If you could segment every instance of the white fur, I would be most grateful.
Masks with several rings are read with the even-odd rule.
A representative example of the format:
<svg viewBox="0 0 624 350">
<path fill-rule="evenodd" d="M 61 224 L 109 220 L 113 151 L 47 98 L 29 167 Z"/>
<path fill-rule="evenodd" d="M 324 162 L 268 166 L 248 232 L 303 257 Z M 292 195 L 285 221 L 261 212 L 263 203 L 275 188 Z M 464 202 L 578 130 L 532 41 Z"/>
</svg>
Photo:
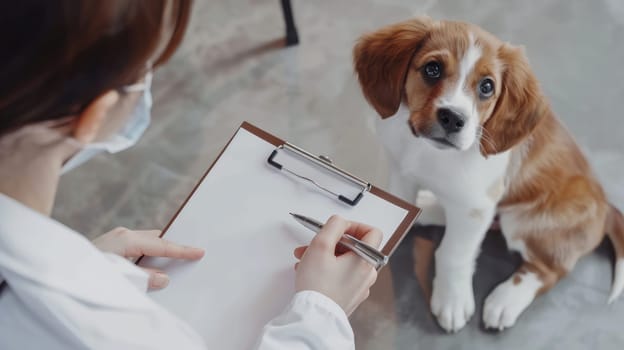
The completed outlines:
<svg viewBox="0 0 624 350">
<path fill-rule="evenodd" d="M 525 261 L 528 261 L 527 247 L 523 239 L 519 239 L 512 236 L 509 232 L 516 232 L 514 231 L 509 231 L 505 230 L 511 226 L 507 223 L 504 224 L 502 223 L 504 220 L 502 215 L 499 219 L 501 226 L 501 230 L 506 240 L 507 246 L 509 250 L 515 251 L 519 253 Z"/>
<path fill-rule="evenodd" d="M 499 220 L 502 233 L 506 241 L 508 249 L 520 253 L 524 260 L 528 260 L 527 249 L 524 240 L 518 238 L 518 234 L 526 232 L 532 232 L 534 228 L 539 230 L 539 226 L 534 225 L 532 221 L 519 218 L 514 214 L 504 211 L 499 214 Z"/>
<path fill-rule="evenodd" d="M 512 277 L 497 287 L 487 298 L 484 305 L 483 318 L 486 328 L 502 330 L 513 326 L 519 316 L 530 304 L 543 284 L 536 274 L 530 272 L 521 275 L 520 283 L 515 284 Z"/>
<path fill-rule="evenodd" d="M 613 283 L 610 295 L 608 301 L 609 304 L 613 303 L 620 295 L 624 289 L 624 259 L 618 259 L 615 266 L 615 270 Z"/>
<path fill-rule="evenodd" d="M 488 189 L 505 175 L 510 155 L 506 152 L 486 158 L 480 154 L 478 141 L 465 151 L 438 149 L 422 138 L 413 137 L 407 123 L 410 114 L 406 107 L 402 106 L 395 116 L 377 122 L 377 130 L 388 153 L 391 166 L 391 181 L 401 181 L 390 185 L 391 191 L 409 200 L 415 201 L 417 191 L 426 189 L 434 194 L 446 217 L 446 231 L 445 236 L 436 252 L 436 273 L 431 304 L 432 309 L 442 327 L 449 332 L 457 331 L 463 327 L 474 313 L 474 299 L 472 285 L 472 278 L 474 271 L 474 263 L 481 243 L 495 213 L 497 202 L 488 196 Z M 440 221 L 437 213 L 431 221 Z M 476 210 L 481 215 L 473 215 Z"/>
<path fill-rule="evenodd" d="M 436 274 L 433 285 L 433 291 L 431 302 L 431 308 L 432 312 L 436 317 L 440 326 L 448 332 L 456 332 L 463 328 L 475 312 L 475 304 L 472 286 L 472 273 L 468 270 L 457 270 L 453 275 L 453 279 L 447 278 L 447 276 L 439 277 L 439 273 Z"/>
<path fill-rule="evenodd" d="M 442 96 L 437 103 L 437 108 L 448 108 L 466 117 L 465 124 L 461 132 L 459 132 L 455 141 L 458 147 L 463 150 L 467 150 L 475 141 L 480 120 L 476 105 L 475 96 L 475 86 L 467 86 L 467 79 L 469 75 L 473 70 L 476 64 L 481 57 L 482 51 L 480 47 L 476 46 L 473 35 L 469 34 L 470 44 L 459 65 L 459 77 L 454 88 L 449 90 L 449 93 Z"/>
<path fill-rule="evenodd" d="M 454 141 L 461 150 L 451 149 L 439 149 L 430 140 L 415 137 L 408 128 L 409 110 L 402 105 L 395 116 L 377 122 L 377 131 L 388 153 L 391 166 L 391 191 L 408 200 L 416 201 L 420 190 L 429 190 L 436 196 L 437 203 L 428 200 L 423 223 L 446 224 L 445 236 L 435 254 L 436 272 L 434 280 L 431 307 L 441 327 L 450 332 L 455 332 L 464 327 L 474 313 L 475 307 L 472 282 L 475 261 L 482 241 L 495 213 L 498 198 L 491 198 L 488 189 L 505 177 L 510 159 L 510 154 L 505 152 L 485 158 L 480 152 L 477 131 L 479 117 L 476 108 L 474 87 L 466 86 L 466 80 L 481 56 L 481 49 L 476 46 L 471 35 L 471 44 L 460 64 L 460 78 L 450 94 L 442 98 L 438 107 L 448 107 L 468 117 L 465 126 Z"/>
<path fill-rule="evenodd" d="M 417 197 L 415 205 L 422 210 L 418 218 L 419 224 L 424 225 L 431 225 L 444 226 L 446 222 L 445 217 L 444 210 L 438 201 L 434 194 L 429 191 L 418 191 Z"/>
</svg>

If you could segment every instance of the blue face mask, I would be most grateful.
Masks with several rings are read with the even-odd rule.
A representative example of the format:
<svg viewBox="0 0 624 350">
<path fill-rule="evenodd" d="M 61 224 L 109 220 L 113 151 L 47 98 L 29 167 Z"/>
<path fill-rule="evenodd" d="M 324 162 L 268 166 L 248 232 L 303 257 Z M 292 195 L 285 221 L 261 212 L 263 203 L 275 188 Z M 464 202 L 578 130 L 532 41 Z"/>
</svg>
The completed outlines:
<svg viewBox="0 0 624 350">
<path fill-rule="evenodd" d="M 129 148 L 135 145 L 142 136 L 149 125 L 151 121 L 151 115 L 152 97 L 150 93 L 152 76 L 151 71 L 145 76 L 145 82 L 125 87 L 123 91 L 130 92 L 135 92 L 142 91 L 142 95 L 139 99 L 138 103 L 132 115 L 125 126 L 120 129 L 117 133 L 105 141 L 87 144 L 63 165 L 61 173 L 63 174 L 83 164 L 95 156 L 100 153 L 107 152 L 113 154 Z"/>
</svg>

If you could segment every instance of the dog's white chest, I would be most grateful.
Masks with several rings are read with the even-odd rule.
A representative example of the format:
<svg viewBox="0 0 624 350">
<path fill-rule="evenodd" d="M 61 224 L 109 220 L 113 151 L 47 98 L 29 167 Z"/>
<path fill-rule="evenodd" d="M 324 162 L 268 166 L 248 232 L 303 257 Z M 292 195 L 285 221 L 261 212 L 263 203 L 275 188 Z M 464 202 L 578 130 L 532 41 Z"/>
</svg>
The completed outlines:
<svg viewBox="0 0 624 350">
<path fill-rule="evenodd" d="M 459 151 L 447 149 L 442 150 L 437 148 L 424 139 L 416 137 L 412 134 L 408 125 L 408 112 L 403 108 L 394 116 L 377 122 L 377 132 L 389 155 L 391 162 L 391 171 L 398 172 L 405 181 L 414 181 L 419 188 L 429 190 L 441 199 L 473 202 L 481 197 L 486 201 L 488 194 L 495 192 L 497 184 L 502 185 L 509 161 L 509 153 L 506 152 L 486 158 L 481 155 L 477 144 L 466 151 Z"/>
</svg>

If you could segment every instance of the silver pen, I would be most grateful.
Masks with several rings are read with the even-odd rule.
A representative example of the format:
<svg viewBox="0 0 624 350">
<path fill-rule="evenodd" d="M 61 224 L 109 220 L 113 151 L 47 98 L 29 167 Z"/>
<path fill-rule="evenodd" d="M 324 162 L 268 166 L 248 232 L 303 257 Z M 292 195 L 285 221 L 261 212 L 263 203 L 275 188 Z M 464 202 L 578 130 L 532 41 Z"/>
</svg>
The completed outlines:
<svg viewBox="0 0 624 350">
<path fill-rule="evenodd" d="M 378 250 L 364 242 L 348 234 L 343 234 L 343 235 L 338 243 L 350 250 L 369 263 L 377 270 L 386 265 L 388 261 L 388 257 Z M 323 224 L 320 222 L 311 218 L 298 214 L 290 213 L 295 219 L 298 222 L 307 228 L 317 233 L 323 228 Z"/>
</svg>

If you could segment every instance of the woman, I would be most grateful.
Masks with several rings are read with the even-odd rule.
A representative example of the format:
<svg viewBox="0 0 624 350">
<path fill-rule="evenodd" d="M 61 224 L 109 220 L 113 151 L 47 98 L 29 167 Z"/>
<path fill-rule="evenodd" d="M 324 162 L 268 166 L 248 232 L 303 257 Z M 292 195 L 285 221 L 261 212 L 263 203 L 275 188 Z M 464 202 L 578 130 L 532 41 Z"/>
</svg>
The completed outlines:
<svg viewBox="0 0 624 350">
<path fill-rule="evenodd" d="M 149 124 L 149 88 L 151 72 L 168 60 L 182 39 L 190 13 L 190 0 L 118 0 L 96 1 L 68 0 L 47 1 L 23 0 L 16 2 L 5 0 L 0 3 L 0 32 L 2 47 L 0 60 L 0 349 L 170 349 L 202 349 L 205 345 L 193 329 L 151 301 L 145 294 L 146 287 L 158 288 L 166 286 L 168 279 L 162 272 L 141 270 L 126 259 L 142 255 L 163 256 L 182 259 L 200 259 L 204 253 L 201 249 L 176 245 L 158 238 L 158 231 L 138 232 L 119 228 L 92 241 L 49 218 L 60 176 L 101 151 L 117 152 L 133 145 Z M 374 245 L 379 245 L 381 235 L 377 230 L 334 217 L 307 247 L 296 248 L 296 295 L 287 310 L 266 326 L 258 342 L 259 349 L 353 349 L 353 336 L 347 317 L 367 296 L 376 275 L 374 269 L 350 252 L 335 257 L 336 244 L 343 233 L 348 232 Z"/>
</svg>

